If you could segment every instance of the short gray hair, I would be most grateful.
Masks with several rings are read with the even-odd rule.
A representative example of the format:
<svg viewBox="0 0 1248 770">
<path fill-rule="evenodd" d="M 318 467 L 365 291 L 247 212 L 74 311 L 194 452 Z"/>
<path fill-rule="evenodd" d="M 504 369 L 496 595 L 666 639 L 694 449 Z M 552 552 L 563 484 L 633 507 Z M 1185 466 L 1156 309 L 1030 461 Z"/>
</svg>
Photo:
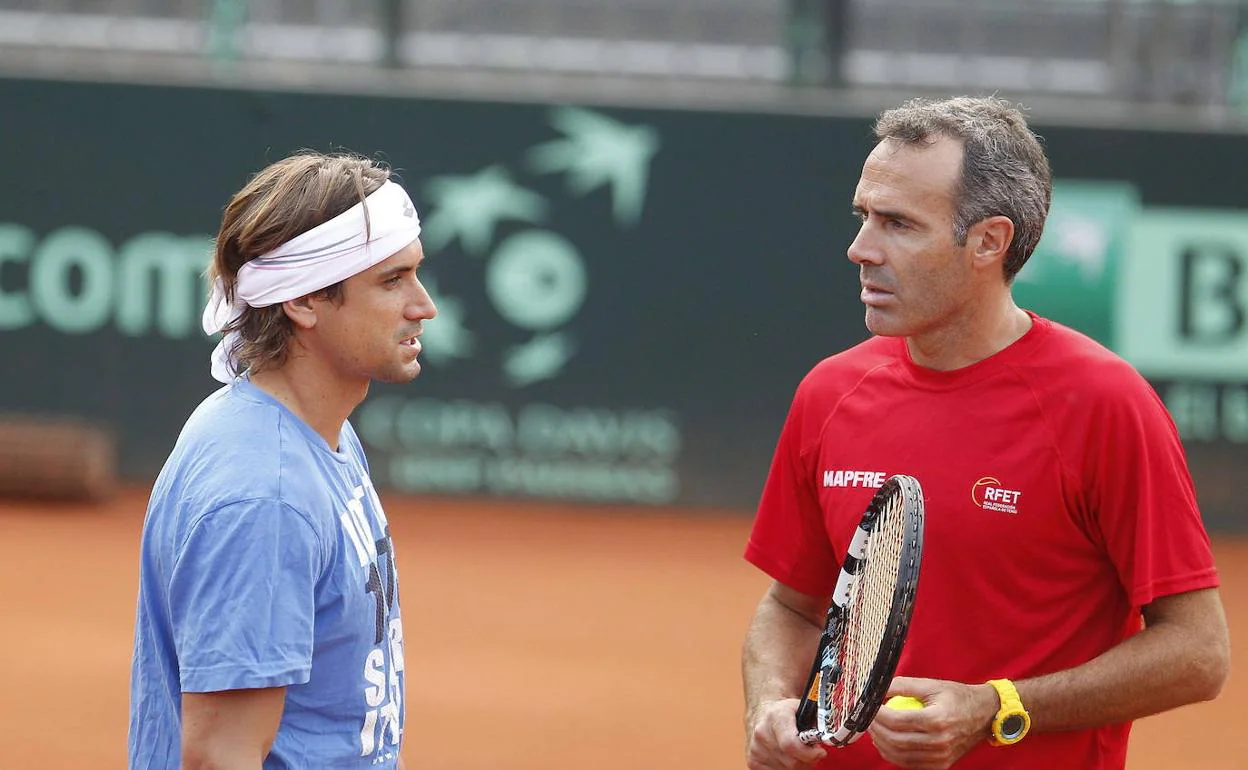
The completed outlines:
<svg viewBox="0 0 1248 770">
<path fill-rule="evenodd" d="M 1011 281 L 1031 255 L 1040 239 L 1050 206 L 1052 181 L 1050 165 L 1039 139 L 1029 128 L 1021 108 L 995 97 L 975 97 L 964 96 L 941 100 L 915 99 L 880 114 L 873 130 L 878 143 L 891 140 L 910 145 L 929 146 L 942 136 L 961 141 L 963 146 L 962 174 L 954 193 L 954 235 L 959 244 L 965 245 L 970 228 L 976 223 L 992 216 L 1005 216 L 1013 222 L 1015 230 L 1003 267 L 1006 282 Z"/>
</svg>

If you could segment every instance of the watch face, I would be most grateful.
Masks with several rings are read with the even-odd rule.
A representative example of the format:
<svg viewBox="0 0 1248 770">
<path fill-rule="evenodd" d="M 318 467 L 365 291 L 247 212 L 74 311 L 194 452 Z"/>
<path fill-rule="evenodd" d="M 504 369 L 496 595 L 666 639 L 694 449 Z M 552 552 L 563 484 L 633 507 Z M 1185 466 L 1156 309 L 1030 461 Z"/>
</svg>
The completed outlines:
<svg viewBox="0 0 1248 770">
<path fill-rule="evenodd" d="M 1000 727 L 1000 731 L 1003 737 L 1008 740 L 1018 737 L 1023 731 L 1025 727 L 1025 719 L 1020 715 L 1010 715 L 1003 720 Z"/>
</svg>

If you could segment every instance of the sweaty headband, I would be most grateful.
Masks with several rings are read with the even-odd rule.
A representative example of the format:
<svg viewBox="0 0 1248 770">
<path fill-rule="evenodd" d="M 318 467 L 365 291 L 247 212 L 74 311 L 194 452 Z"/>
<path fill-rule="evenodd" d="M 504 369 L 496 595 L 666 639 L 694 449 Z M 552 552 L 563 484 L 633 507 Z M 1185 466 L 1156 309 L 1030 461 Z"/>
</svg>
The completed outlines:
<svg viewBox="0 0 1248 770">
<path fill-rule="evenodd" d="M 216 279 L 202 317 L 202 325 L 206 334 L 216 334 L 242 315 L 246 307 L 262 308 L 290 301 L 325 288 L 365 270 L 391 256 L 416 240 L 421 230 L 418 215 L 407 193 L 396 183 L 387 180 L 382 186 L 345 212 L 301 234 L 270 251 L 245 263 L 238 271 L 234 302 L 227 302 L 222 280 Z M 240 376 L 231 352 L 237 333 L 228 333 L 217 345 L 212 356 L 212 373 L 215 379 L 227 383 Z"/>
</svg>

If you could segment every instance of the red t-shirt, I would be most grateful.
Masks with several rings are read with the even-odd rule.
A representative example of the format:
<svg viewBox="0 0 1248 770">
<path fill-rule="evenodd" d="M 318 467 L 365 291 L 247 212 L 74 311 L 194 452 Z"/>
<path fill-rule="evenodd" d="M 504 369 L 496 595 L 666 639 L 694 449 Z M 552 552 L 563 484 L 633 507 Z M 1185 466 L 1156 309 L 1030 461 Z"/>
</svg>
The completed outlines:
<svg viewBox="0 0 1248 770">
<path fill-rule="evenodd" d="M 831 594 L 851 535 L 876 487 L 888 475 L 904 472 L 919 479 L 927 503 L 924 554 L 912 623 L 897 674 L 975 683 L 994 678 L 1023 679 L 1072 668 L 1116 645 L 1141 628 L 1140 609 L 1157 597 L 1216 586 L 1217 576 L 1177 430 L 1152 388 L 1124 361 L 1078 332 L 1033 315 L 1033 327 L 1017 342 L 992 357 L 958 370 L 943 373 L 914 365 L 903 339 L 877 337 L 821 362 L 801 382 L 781 435 L 745 556 L 777 581 L 811 595 Z M 1124 768 L 1129 723 L 1092 730 L 1032 734 L 1012 748 L 978 746 L 956 768 L 1010 768 Z M 833 749 L 822 766 L 839 770 L 888 768 L 866 736 L 846 749 Z"/>
</svg>

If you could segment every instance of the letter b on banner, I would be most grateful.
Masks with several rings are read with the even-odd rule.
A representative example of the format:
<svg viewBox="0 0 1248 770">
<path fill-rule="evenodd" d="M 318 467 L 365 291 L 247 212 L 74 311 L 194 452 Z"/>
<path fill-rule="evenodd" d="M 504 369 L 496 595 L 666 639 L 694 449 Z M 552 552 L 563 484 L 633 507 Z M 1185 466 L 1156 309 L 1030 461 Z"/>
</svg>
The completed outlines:
<svg viewBox="0 0 1248 770">
<path fill-rule="evenodd" d="M 1180 263 L 1181 267 L 1179 332 L 1182 338 L 1196 344 L 1220 345 L 1233 341 L 1244 329 L 1244 307 L 1240 299 L 1245 252 L 1237 250 L 1234 243 L 1217 242 L 1213 243 L 1194 243 L 1183 250 Z"/>
<path fill-rule="evenodd" d="M 1166 379 L 1178 378 L 1233 382 L 1248 379 L 1248 213 L 1151 208 L 1133 226 L 1128 249 L 1120 271 L 1119 301 L 1116 308 L 1115 329 L 1118 351 L 1147 377 Z"/>
</svg>

